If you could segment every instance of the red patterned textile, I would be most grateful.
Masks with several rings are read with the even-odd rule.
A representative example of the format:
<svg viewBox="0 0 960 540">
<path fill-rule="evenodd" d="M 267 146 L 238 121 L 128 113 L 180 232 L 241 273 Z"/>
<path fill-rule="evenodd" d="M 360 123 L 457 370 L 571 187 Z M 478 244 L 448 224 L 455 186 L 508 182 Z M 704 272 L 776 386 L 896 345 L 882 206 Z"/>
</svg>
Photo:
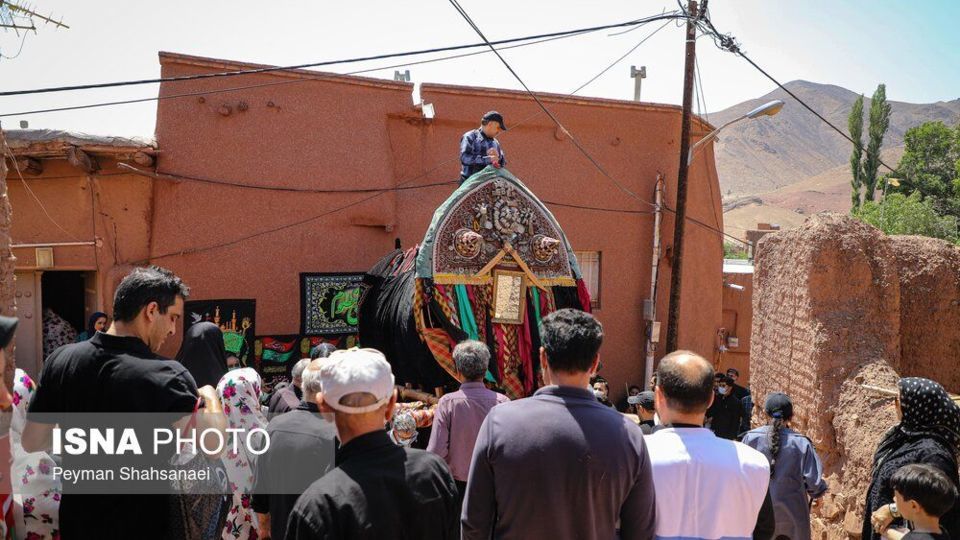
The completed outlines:
<svg viewBox="0 0 960 540">
<path fill-rule="evenodd" d="M 533 314 L 529 308 L 526 312 L 523 325 L 519 329 L 519 354 L 524 375 L 523 380 L 523 384 L 525 395 L 530 396 L 536 389 L 536 382 L 534 379 L 534 362 L 539 360 L 538 355 L 534 354 L 532 343 L 531 328 L 531 324 L 535 324 L 532 320 Z"/>
<path fill-rule="evenodd" d="M 590 294 L 583 279 L 577 279 L 577 287 L 578 297 L 582 306 L 582 310 L 590 314 L 592 310 Z"/>
<path fill-rule="evenodd" d="M 508 325 L 497 323 L 493 325 L 497 344 L 496 353 L 501 372 L 501 379 L 500 383 L 509 398 L 514 399 L 525 397 L 524 388 L 518 373 L 520 367 L 519 346 L 517 336 L 518 325 Z"/>
<path fill-rule="evenodd" d="M 436 328 L 422 328 L 421 333 L 428 347 L 440 366 L 455 379 L 459 381 L 461 380 L 454 363 L 452 355 L 452 349 L 456 345 L 447 332 L 442 329 Z"/>
</svg>

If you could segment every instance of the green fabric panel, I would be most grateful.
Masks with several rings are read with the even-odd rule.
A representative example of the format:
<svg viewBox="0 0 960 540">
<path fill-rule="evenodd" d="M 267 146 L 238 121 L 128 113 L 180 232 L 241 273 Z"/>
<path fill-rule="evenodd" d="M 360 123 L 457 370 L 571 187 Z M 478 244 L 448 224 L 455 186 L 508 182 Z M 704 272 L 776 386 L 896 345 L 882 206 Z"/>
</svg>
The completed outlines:
<svg viewBox="0 0 960 540">
<path fill-rule="evenodd" d="M 542 323 L 541 313 L 540 308 L 540 297 L 538 288 L 532 286 L 530 289 L 532 293 L 535 318 L 536 323 L 539 329 Z"/>
<path fill-rule="evenodd" d="M 479 334 L 477 325 L 465 286 L 466 285 L 458 284 L 453 286 L 457 297 L 458 309 L 462 329 L 467 333 L 469 338 L 473 340 L 479 340 Z"/>
</svg>

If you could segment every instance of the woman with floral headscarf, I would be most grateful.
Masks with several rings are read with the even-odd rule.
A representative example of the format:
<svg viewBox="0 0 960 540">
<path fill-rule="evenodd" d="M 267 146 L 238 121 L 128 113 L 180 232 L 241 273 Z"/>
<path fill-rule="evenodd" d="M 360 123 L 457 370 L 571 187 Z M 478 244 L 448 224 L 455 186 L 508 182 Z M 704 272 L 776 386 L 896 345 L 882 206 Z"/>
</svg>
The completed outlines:
<svg viewBox="0 0 960 540">
<path fill-rule="evenodd" d="M 59 512 L 61 489 L 61 483 L 53 476 L 54 460 L 45 452 L 27 453 L 23 448 L 21 442 L 22 433 L 26 423 L 27 410 L 37 387 L 29 376 L 21 369 L 16 369 L 12 396 L 13 402 L 13 415 L 10 428 L 10 437 L 13 456 L 13 462 L 11 470 L 15 496 L 14 514 L 17 532 L 15 537 L 30 540 L 51 540 L 59 538 Z"/>
<path fill-rule="evenodd" d="M 957 456 L 960 451 L 960 408 L 938 382 L 923 378 L 910 377 L 901 379 L 899 383 L 899 395 L 895 403 L 900 421 L 884 435 L 876 451 L 873 462 L 871 483 L 867 493 L 862 536 L 862 540 L 876 540 L 891 524 L 900 519 L 900 514 L 893 504 L 893 491 L 889 480 L 897 470 L 907 464 L 924 463 L 937 468 L 947 475 L 955 485 L 960 485 Z M 941 518 L 940 524 L 952 537 L 960 537 L 960 507 L 956 504 Z"/>
<path fill-rule="evenodd" d="M 251 506 L 255 476 L 256 456 L 246 445 L 248 432 L 257 428 L 266 430 L 267 421 L 260 408 L 261 378 L 253 368 L 243 368 L 230 371 L 222 377 L 217 386 L 217 392 L 220 397 L 229 428 L 243 430 L 240 434 L 231 433 L 226 442 L 226 451 L 222 459 L 230 485 L 232 497 L 222 537 L 225 540 L 253 540 L 258 538 L 255 515 Z M 264 441 L 257 441 L 251 438 L 253 448 L 258 450 L 263 447 Z M 239 441 L 232 440 L 239 435 Z M 232 452 L 236 446 L 239 452 Z"/>
</svg>

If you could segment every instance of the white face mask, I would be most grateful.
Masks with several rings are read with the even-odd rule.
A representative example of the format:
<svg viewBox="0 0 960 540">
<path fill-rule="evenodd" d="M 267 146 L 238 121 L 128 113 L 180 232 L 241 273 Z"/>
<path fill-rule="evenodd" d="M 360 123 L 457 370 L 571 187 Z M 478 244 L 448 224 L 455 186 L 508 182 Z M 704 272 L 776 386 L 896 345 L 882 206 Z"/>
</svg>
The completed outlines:
<svg viewBox="0 0 960 540">
<path fill-rule="evenodd" d="M 718 393 L 722 395 L 726 395 L 728 393 L 729 389 L 730 388 L 718 388 Z"/>
<path fill-rule="evenodd" d="M 392 428 L 388 433 L 389 437 L 394 444 L 405 447 L 412 445 L 417 438 L 418 434 L 414 434 L 414 436 L 407 439 L 403 439 L 395 435 L 395 432 Z"/>
</svg>

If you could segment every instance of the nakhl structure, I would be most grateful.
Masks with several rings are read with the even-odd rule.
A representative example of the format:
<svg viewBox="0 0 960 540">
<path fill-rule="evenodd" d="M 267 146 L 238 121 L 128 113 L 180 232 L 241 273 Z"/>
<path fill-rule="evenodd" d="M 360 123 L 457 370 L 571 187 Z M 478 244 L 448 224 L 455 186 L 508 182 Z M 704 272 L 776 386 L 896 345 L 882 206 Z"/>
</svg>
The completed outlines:
<svg viewBox="0 0 960 540">
<path fill-rule="evenodd" d="M 392 365 L 399 384 L 410 383 L 430 389 L 460 380 L 451 355 L 456 343 L 470 338 L 485 341 L 491 349 L 492 359 L 487 378 L 495 381 L 511 398 L 526 397 L 543 384 L 539 368 L 539 323 L 549 312 L 568 307 L 590 311 L 590 299 L 572 249 L 556 219 L 543 203 L 518 179 L 504 169 L 488 167 L 466 180 L 436 211 L 422 243 L 405 251 L 397 250 L 382 258 L 365 277 L 367 288 L 360 307 L 360 342 L 385 352 Z"/>
</svg>

